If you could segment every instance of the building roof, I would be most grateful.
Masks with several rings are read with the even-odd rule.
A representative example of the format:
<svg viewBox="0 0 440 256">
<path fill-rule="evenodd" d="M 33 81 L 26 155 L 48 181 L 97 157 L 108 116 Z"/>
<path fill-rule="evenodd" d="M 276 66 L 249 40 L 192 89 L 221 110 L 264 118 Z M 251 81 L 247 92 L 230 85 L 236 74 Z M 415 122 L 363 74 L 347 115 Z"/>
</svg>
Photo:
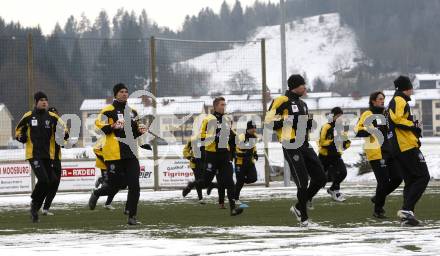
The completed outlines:
<svg viewBox="0 0 440 256">
<path fill-rule="evenodd" d="M 204 112 L 204 101 L 191 101 L 181 102 L 169 101 L 165 98 L 158 98 L 157 107 L 157 114 L 162 115 L 171 115 L 198 114 Z M 83 111 L 92 111 L 97 112 L 108 104 L 106 99 L 85 99 L 81 105 L 80 110 Z M 131 107 L 138 111 L 139 115 L 153 115 L 153 107 L 144 105 L 141 98 L 137 98 L 135 99 L 129 99 L 128 102 Z"/>
<path fill-rule="evenodd" d="M 173 115 L 196 114 L 204 112 L 204 107 L 208 106 L 212 106 L 212 102 L 215 96 L 203 96 L 199 97 L 183 96 L 177 97 L 158 97 L 157 108 L 158 115 Z M 310 93 L 307 98 L 302 99 L 307 103 L 309 110 L 328 110 L 338 106 L 344 109 L 364 109 L 368 108 L 369 96 L 363 96 L 358 98 L 350 97 L 343 97 L 333 93 Z M 262 112 L 261 95 L 246 95 L 229 95 L 225 96 L 227 103 L 227 113 L 244 112 Z M 440 99 L 440 89 L 419 89 L 414 91 L 413 100 L 409 102 L 410 106 L 415 106 L 415 100 L 429 100 Z M 105 99 L 87 99 L 83 101 L 80 111 L 93 111 L 97 112 L 107 104 Z M 136 99 L 129 99 L 129 104 L 142 115 L 151 115 L 153 110 L 151 106 L 144 106 L 140 97 Z M 385 105 L 389 105 L 388 104 L 395 92 L 394 90 L 384 90 L 385 97 Z M 267 109 L 271 105 L 271 99 L 267 103 Z M 273 94 L 272 97 L 273 99 L 281 94 Z"/>
<path fill-rule="evenodd" d="M 417 74 L 416 73 L 415 78 L 420 81 L 425 81 L 440 80 L 440 74 Z"/>
<path fill-rule="evenodd" d="M 415 100 L 439 100 L 440 98 L 440 89 L 421 89 L 417 90 L 414 90 L 414 96 L 413 96 Z"/>
<path fill-rule="evenodd" d="M 11 120 L 13 120 L 13 117 L 8 109 L 5 104 L 1 103 L 0 104 L 0 112 L 5 111 Z"/>
</svg>

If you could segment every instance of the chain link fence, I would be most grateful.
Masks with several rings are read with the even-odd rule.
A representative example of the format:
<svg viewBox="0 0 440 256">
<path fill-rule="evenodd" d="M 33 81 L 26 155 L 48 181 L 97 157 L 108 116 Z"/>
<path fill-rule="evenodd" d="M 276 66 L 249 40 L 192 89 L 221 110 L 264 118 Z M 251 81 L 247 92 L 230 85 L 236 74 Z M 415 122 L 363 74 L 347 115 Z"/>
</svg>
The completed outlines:
<svg viewBox="0 0 440 256">
<path fill-rule="evenodd" d="M 173 137 L 176 144 L 186 143 L 192 133 L 195 116 L 212 112 L 212 100 L 219 95 L 226 97 L 228 111 L 236 122 L 243 116 L 252 115 L 263 117 L 267 105 L 265 73 L 265 41 L 232 42 L 171 40 L 163 38 L 131 39 L 107 39 L 67 38 L 55 36 L 45 37 L 28 35 L 27 37 L 0 37 L 0 116 L 2 125 L 0 129 L 0 162 L 14 163 L 24 161 L 24 150 L 21 144 L 14 141 L 14 128 L 23 114 L 34 107 L 33 94 L 37 91 L 43 91 L 48 95 L 50 106 L 57 108 L 60 114 L 77 114 L 81 120 L 81 130 L 76 148 L 63 152 L 63 159 L 68 160 L 81 158 L 94 159 L 91 147 L 98 137 L 94 131 L 93 122 L 100 109 L 112 101 L 113 95 L 112 88 L 114 84 L 121 82 L 126 84 L 130 92 L 138 90 L 147 90 L 157 97 L 157 101 L 147 98 L 134 99 L 130 102 L 140 113 L 151 117 L 151 108 L 155 107 L 155 116 L 160 122 L 160 128 Z M 161 137 L 162 140 L 154 140 L 154 159 L 158 160 L 161 144 L 166 144 L 167 138 Z M 174 124 L 173 119 L 191 116 L 185 123 Z M 154 174 L 159 177 L 157 167 Z M 146 117 L 145 123 L 152 121 Z"/>
</svg>

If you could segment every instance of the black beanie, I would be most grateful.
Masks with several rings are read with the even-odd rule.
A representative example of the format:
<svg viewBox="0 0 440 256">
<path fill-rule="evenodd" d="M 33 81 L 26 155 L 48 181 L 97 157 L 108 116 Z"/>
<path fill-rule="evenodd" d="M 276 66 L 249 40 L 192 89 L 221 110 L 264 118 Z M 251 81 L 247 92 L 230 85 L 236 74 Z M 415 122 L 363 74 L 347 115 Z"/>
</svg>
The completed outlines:
<svg viewBox="0 0 440 256">
<path fill-rule="evenodd" d="M 256 128 L 256 127 L 255 123 L 254 125 L 252 121 L 248 121 L 247 124 L 247 129 L 246 127 L 247 130 L 251 129 Z"/>
<path fill-rule="evenodd" d="M 113 88 L 113 91 L 115 98 L 117 94 L 120 90 L 124 89 L 127 89 L 128 91 L 128 89 L 125 84 L 121 83 L 116 84 Z"/>
<path fill-rule="evenodd" d="M 413 86 L 409 78 L 410 77 L 404 76 L 399 76 L 394 82 L 394 84 L 396 88 L 396 90 L 401 91 L 403 91 L 408 90 L 413 88 Z"/>
<path fill-rule="evenodd" d="M 47 99 L 48 99 L 47 95 L 43 92 L 39 91 L 35 93 L 34 96 L 35 103 L 38 103 L 39 100 L 44 98 Z"/>
<path fill-rule="evenodd" d="M 288 79 L 288 86 L 289 90 L 291 90 L 300 86 L 306 84 L 304 79 L 301 75 L 297 74 L 293 74 L 295 75 L 291 75 Z"/>
<path fill-rule="evenodd" d="M 343 114 L 343 110 L 339 107 L 333 107 L 335 108 L 331 109 L 331 115 L 332 113 L 334 117 L 335 116 L 338 115 Z"/>
</svg>

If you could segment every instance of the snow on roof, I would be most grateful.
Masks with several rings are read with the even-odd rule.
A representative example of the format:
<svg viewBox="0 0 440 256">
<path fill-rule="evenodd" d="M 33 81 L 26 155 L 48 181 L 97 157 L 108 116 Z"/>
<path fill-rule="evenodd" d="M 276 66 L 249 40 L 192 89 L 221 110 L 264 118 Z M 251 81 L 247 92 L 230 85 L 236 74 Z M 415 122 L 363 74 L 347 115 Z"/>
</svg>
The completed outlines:
<svg viewBox="0 0 440 256">
<path fill-rule="evenodd" d="M 157 113 L 161 115 L 182 114 L 195 114 L 202 113 L 205 106 L 212 106 L 212 102 L 215 96 L 202 96 L 198 97 L 184 96 L 178 97 L 161 97 L 157 98 L 158 104 Z M 303 98 L 310 110 L 328 110 L 338 106 L 344 109 L 363 109 L 368 108 L 369 96 L 364 96 L 359 98 L 336 96 L 336 93 L 328 92 L 322 93 L 310 93 L 307 98 Z M 262 111 L 261 95 L 250 95 L 245 94 L 241 95 L 226 95 L 227 105 L 227 110 L 229 113 L 240 112 L 257 112 Z M 410 106 L 414 106 L 416 100 L 440 99 L 440 89 L 416 89 L 412 101 L 409 102 Z M 80 111 L 98 111 L 103 108 L 107 104 L 105 99 L 87 99 L 83 101 Z M 152 106 L 143 106 L 141 98 L 129 99 L 129 104 L 142 115 L 152 115 Z M 385 97 L 385 105 L 389 105 L 388 104 L 395 92 L 394 90 L 384 90 Z M 281 94 L 271 94 L 273 100 Z M 267 102 L 267 107 L 269 107 L 272 100 Z"/>
<path fill-rule="evenodd" d="M 415 78 L 420 81 L 433 80 L 440 80 L 440 74 L 417 74 L 416 73 Z"/>
<path fill-rule="evenodd" d="M 165 101 L 158 99 L 157 108 L 157 114 L 162 115 L 169 115 L 198 114 L 203 112 L 204 108 L 204 101 L 169 102 L 165 103 Z M 80 111 L 98 111 L 108 104 L 105 99 L 94 99 L 90 100 L 84 100 L 81 106 Z M 138 111 L 139 115 L 153 115 L 153 106 L 144 106 L 142 103 L 140 98 L 136 99 L 129 99 L 129 105 L 137 111 Z"/>
<path fill-rule="evenodd" d="M 262 112 L 262 104 L 261 100 L 230 100 L 227 102 L 227 106 L 226 108 L 228 113 L 247 112 Z"/>
<path fill-rule="evenodd" d="M 0 112 L 2 111 L 6 111 L 6 112 L 12 121 L 13 117 L 9 111 L 5 104 L 1 103 L 0 104 Z"/>
<path fill-rule="evenodd" d="M 330 97 L 341 96 L 337 93 L 333 92 L 311 92 L 307 93 L 306 99 L 307 98 L 315 98 Z"/>
<path fill-rule="evenodd" d="M 355 98 L 351 97 L 331 97 L 319 98 L 318 101 L 318 105 L 320 109 L 331 109 L 334 107 L 340 107 L 343 109 L 354 109 L 367 108 L 368 106 L 369 97 L 364 96 L 366 97 Z"/>
<path fill-rule="evenodd" d="M 414 90 L 414 99 L 417 100 L 436 100 L 440 99 L 440 89 L 416 89 L 418 90 Z"/>
<path fill-rule="evenodd" d="M 107 103 L 107 99 L 85 99 L 82 103 L 80 107 L 80 111 L 98 111 L 110 103 Z M 129 104 L 132 105 L 140 104 L 142 101 L 142 99 L 140 98 L 131 98 L 127 100 Z"/>
<path fill-rule="evenodd" d="M 203 112 L 204 112 L 204 102 L 202 101 L 190 101 L 186 102 L 171 102 L 167 104 L 158 104 L 157 109 L 157 113 L 160 115 L 176 115 L 195 114 L 199 114 Z"/>
</svg>

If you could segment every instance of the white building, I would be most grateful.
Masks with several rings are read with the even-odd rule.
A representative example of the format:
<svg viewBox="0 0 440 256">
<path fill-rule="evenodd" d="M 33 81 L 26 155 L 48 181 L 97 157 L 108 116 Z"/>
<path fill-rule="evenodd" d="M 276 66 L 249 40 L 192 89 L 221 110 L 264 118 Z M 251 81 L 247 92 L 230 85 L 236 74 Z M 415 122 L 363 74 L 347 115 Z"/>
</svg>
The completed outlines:
<svg viewBox="0 0 440 256">
<path fill-rule="evenodd" d="M 160 119 L 161 135 L 162 138 L 168 138 L 170 132 L 179 141 L 186 142 L 192 134 L 193 129 L 198 129 L 193 127 L 194 118 L 200 114 L 211 113 L 213 108 L 212 104 L 215 96 L 203 96 L 199 97 L 183 96 L 175 97 L 161 97 L 157 98 L 157 115 Z M 323 93 L 310 93 L 303 100 L 307 103 L 310 113 L 314 114 L 319 125 L 327 121 L 326 117 L 332 108 L 339 106 L 343 109 L 345 114 L 352 114 L 354 117 L 346 122 L 356 122 L 361 113 L 369 107 L 369 96 L 355 97 L 343 97 L 338 94 L 329 92 Z M 411 101 L 409 103 L 412 109 L 412 112 L 416 119 L 422 122 L 424 134 L 426 136 L 440 136 L 440 89 L 416 89 Z M 262 94 L 250 95 L 245 94 L 243 95 L 225 95 L 227 106 L 227 113 L 232 116 L 235 124 L 241 117 L 254 115 L 258 116 L 262 119 L 263 115 Z M 96 140 L 97 135 L 94 131 L 94 121 L 98 113 L 105 105 L 110 104 L 112 99 L 88 99 L 83 101 L 80 109 L 82 114 L 82 136 L 84 145 L 89 145 Z M 147 124 L 150 122 L 153 115 L 153 109 L 151 106 L 151 100 L 144 98 L 129 99 L 129 104 L 142 116 L 144 116 L 143 122 Z M 387 105 L 395 92 L 394 90 L 385 90 L 385 105 Z M 266 109 L 270 108 L 271 100 L 281 95 L 279 94 L 272 94 L 267 101 Z M 182 126 L 180 119 L 188 115 L 191 116 Z M 196 123 L 199 125 L 200 120 L 196 119 Z"/>
<path fill-rule="evenodd" d="M 13 131 L 12 122 L 13 118 L 11 114 L 7 108 L 5 104 L 0 103 L 0 147 L 5 147 L 9 144 L 7 143 L 12 139 Z"/>
<path fill-rule="evenodd" d="M 416 89 L 440 89 L 440 74 L 416 74 L 414 79 L 413 84 Z"/>
</svg>

